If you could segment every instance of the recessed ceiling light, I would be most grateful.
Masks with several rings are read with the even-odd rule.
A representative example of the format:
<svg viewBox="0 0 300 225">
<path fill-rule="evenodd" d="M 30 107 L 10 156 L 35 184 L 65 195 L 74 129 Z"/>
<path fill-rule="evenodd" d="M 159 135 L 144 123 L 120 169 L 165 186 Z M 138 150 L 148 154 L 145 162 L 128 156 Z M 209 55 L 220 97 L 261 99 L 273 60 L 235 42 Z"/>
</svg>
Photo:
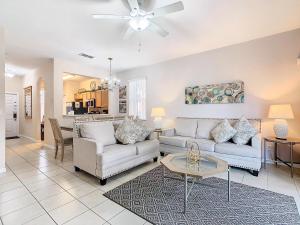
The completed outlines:
<svg viewBox="0 0 300 225">
<path fill-rule="evenodd" d="M 94 59 L 95 57 L 84 53 L 80 53 L 79 56 L 86 57 L 84 58 Z"/>
</svg>

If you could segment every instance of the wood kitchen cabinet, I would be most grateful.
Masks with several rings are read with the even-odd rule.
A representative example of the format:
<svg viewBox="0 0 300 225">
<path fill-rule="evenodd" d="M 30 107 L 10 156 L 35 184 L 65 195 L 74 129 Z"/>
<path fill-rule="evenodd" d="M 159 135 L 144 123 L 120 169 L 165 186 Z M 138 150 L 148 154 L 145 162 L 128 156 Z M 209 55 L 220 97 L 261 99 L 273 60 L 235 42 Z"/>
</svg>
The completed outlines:
<svg viewBox="0 0 300 225">
<path fill-rule="evenodd" d="M 108 106 L 108 90 L 98 90 L 95 92 L 96 106 L 97 107 L 107 108 Z"/>
<path fill-rule="evenodd" d="M 90 93 L 90 99 L 95 99 L 96 98 L 95 95 L 95 91 L 91 92 Z"/>
<path fill-rule="evenodd" d="M 87 96 L 87 92 L 83 92 L 85 93 L 82 93 L 83 107 L 84 108 L 88 107 L 87 106 L 86 100 L 87 101 L 88 100 Z"/>
<path fill-rule="evenodd" d="M 82 100 L 82 93 L 75 93 L 74 95 L 74 99 L 77 100 Z"/>
<path fill-rule="evenodd" d="M 91 99 L 91 92 L 86 92 L 86 97 L 88 100 Z"/>
<path fill-rule="evenodd" d="M 101 93 L 102 91 L 101 99 L 102 107 L 108 108 L 108 90 L 102 90 Z"/>
<path fill-rule="evenodd" d="M 96 105 L 96 107 L 101 107 L 102 102 L 101 99 L 101 90 L 97 90 L 95 93 Z"/>
</svg>

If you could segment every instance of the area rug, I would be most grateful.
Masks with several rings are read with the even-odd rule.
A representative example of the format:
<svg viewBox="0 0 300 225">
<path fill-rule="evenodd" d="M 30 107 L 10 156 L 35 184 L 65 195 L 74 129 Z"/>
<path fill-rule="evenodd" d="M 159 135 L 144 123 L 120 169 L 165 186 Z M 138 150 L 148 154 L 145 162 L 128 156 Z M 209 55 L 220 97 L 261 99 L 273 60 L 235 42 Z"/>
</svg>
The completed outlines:
<svg viewBox="0 0 300 225">
<path fill-rule="evenodd" d="M 187 213 L 183 214 L 183 193 L 184 187 L 182 181 L 171 179 L 166 179 L 164 188 L 162 181 L 162 166 L 160 166 L 144 174 L 103 194 L 108 198 L 122 206 L 153 224 L 166 225 L 183 225 L 187 224 L 192 225 L 221 225 L 243 225 L 288 224 L 295 225 L 300 224 L 300 218 L 295 201 L 293 197 L 254 187 L 234 182 L 231 182 L 231 199 L 229 203 L 227 200 L 227 180 L 213 177 L 202 180 L 200 184 L 195 184 L 188 198 Z M 169 176 L 175 176 L 173 173 L 167 172 Z"/>
</svg>

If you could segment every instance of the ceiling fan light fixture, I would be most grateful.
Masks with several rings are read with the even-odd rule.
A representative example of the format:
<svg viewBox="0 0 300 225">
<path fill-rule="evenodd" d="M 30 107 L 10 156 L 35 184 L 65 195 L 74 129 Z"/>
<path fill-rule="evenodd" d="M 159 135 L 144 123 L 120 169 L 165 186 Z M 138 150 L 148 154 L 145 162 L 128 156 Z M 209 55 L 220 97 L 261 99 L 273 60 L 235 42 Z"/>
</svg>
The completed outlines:
<svg viewBox="0 0 300 225">
<path fill-rule="evenodd" d="M 134 17 L 136 18 L 132 18 L 129 22 L 130 26 L 135 30 L 138 31 L 142 31 L 146 29 L 150 24 L 150 23 L 148 19 L 143 17 Z"/>
</svg>

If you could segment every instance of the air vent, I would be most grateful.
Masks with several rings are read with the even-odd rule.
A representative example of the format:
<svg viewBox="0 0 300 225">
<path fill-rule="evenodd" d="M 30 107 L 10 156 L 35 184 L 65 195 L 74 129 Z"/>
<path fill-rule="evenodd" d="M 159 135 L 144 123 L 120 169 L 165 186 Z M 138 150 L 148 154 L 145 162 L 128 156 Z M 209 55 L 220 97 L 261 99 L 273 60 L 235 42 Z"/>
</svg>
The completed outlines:
<svg viewBox="0 0 300 225">
<path fill-rule="evenodd" d="M 80 56 L 91 59 L 95 58 L 95 57 L 84 53 L 80 53 L 79 56 Z"/>
</svg>

